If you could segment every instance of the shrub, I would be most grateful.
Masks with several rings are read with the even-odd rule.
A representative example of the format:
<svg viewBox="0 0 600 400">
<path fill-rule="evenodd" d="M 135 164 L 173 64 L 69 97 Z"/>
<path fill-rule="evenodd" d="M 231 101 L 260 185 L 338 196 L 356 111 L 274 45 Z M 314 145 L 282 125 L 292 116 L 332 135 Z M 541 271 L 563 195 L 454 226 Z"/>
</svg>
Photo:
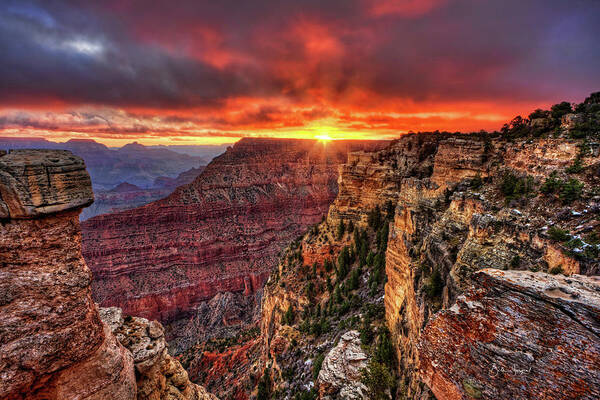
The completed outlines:
<svg viewBox="0 0 600 400">
<path fill-rule="evenodd" d="M 386 213 L 386 219 L 391 220 L 393 220 L 395 213 L 395 204 L 390 200 L 388 200 L 385 205 Z"/>
<path fill-rule="evenodd" d="M 576 157 L 572 165 L 565 169 L 566 172 L 570 174 L 576 174 L 582 172 L 584 169 L 580 156 Z"/>
<path fill-rule="evenodd" d="M 537 109 L 531 113 L 528 118 L 531 120 L 541 118 L 546 118 L 550 116 L 550 112 L 546 110 L 538 109 Z"/>
<path fill-rule="evenodd" d="M 393 370 L 395 367 L 396 359 L 395 352 L 390 336 L 389 330 L 385 327 L 381 329 L 380 338 L 375 351 L 375 360 L 385 365 L 389 368 Z"/>
<path fill-rule="evenodd" d="M 519 199 L 524 196 L 526 196 L 533 192 L 534 188 L 534 181 L 533 177 L 529 176 L 524 178 L 520 178 L 511 173 L 505 173 L 505 174 L 501 183 L 500 188 L 501 191 L 505 197 L 507 202 L 515 199 Z"/>
<path fill-rule="evenodd" d="M 346 276 L 348 272 L 348 268 L 350 263 L 350 254 L 348 246 L 345 246 L 340 253 L 338 257 L 338 276 L 339 280 L 343 280 Z"/>
<path fill-rule="evenodd" d="M 560 191 L 559 197 L 564 204 L 567 204 L 577 200 L 580 198 L 583 191 L 584 184 L 576 179 L 572 178 L 567 182 L 563 184 Z"/>
<path fill-rule="evenodd" d="M 570 103 L 568 102 L 563 101 L 562 103 L 556 104 L 551 107 L 551 115 L 556 121 L 560 121 L 561 117 L 565 115 L 572 112 L 572 107 Z"/>
<path fill-rule="evenodd" d="M 364 345 L 368 345 L 371 344 L 374 338 L 374 334 L 372 329 L 371 327 L 370 318 L 368 315 L 364 315 L 362 323 L 361 326 L 359 330 L 361 343 Z"/>
<path fill-rule="evenodd" d="M 600 235 L 596 232 L 592 232 L 585 237 L 585 241 L 589 244 L 595 245 L 600 244 Z"/>
<path fill-rule="evenodd" d="M 550 269 L 548 272 L 553 275 L 562 274 L 563 272 L 563 268 L 561 264 Z"/>
<path fill-rule="evenodd" d="M 443 288 L 443 282 L 439 270 L 436 269 L 435 268 L 424 287 L 425 292 L 430 299 L 433 299 L 441 296 Z"/>
<path fill-rule="evenodd" d="M 564 242 L 570 239 L 570 236 L 568 231 L 556 226 L 552 226 L 549 230 L 548 228 L 548 234 L 552 240 L 560 242 Z"/>
<path fill-rule="evenodd" d="M 337 229 L 337 239 L 339 240 L 343 237 L 346 228 L 343 220 L 341 218 Z"/>
<path fill-rule="evenodd" d="M 325 357 L 324 353 L 320 353 L 322 354 L 317 355 L 314 360 L 312 369 L 313 377 L 314 380 L 317 380 L 320 371 Z"/>
<path fill-rule="evenodd" d="M 596 245 L 593 245 L 585 247 L 583 255 L 588 258 L 595 259 L 599 257 L 600 253 L 600 251 Z"/>
<path fill-rule="evenodd" d="M 285 325 L 291 325 L 294 323 L 295 319 L 295 313 L 293 308 L 291 304 L 290 304 L 287 310 L 284 314 L 282 318 L 282 323 Z"/>
<path fill-rule="evenodd" d="M 268 400 L 270 397 L 271 388 L 270 369 L 266 368 L 263 375 L 259 381 L 258 386 L 257 400 Z"/>
<path fill-rule="evenodd" d="M 359 286 L 359 282 L 360 272 L 359 268 L 357 268 L 353 270 L 351 274 L 348 282 L 348 286 L 350 290 L 356 290 Z"/>
<path fill-rule="evenodd" d="M 483 183 L 483 181 L 480 174 L 479 173 L 471 180 L 470 185 L 470 187 L 473 189 L 478 189 L 482 187 Z"/>
<path fill-rule="evenodd" d="M 366 368 L 362 372 L 361 382 L 367 387 L 368 394 L 368 398 L 372 400 L 389 400 L 389 391 L 394 382 L 393 378 L 386 366 L 374 360 L 370 360 Z"/>
<path fill-rule="evenodd" d="M 557 172 L 553 171 L 545 181 L 543 185 L 541 186 L 540 191 L 547 194 L 550 193 L 555 193 L 559 191 L 562 185 L 562 181 L 558 179 L 557 178 Z"/>
<path fill-rule="evenodd" d="M 521 260 L 521 259 L 519 255 L 515 255 L 511 260 L 510 264 L 511 268 L 515 269 L 519 267 Z"/>
<path fill-rule="evenodd" d="M 379 227 L 381 223 L 381 211 L 379 206 L 376 206 L 374 209 L 369 212 L 368 217 L 368 224 L 372 229 L 376 231 Z"/>
</svg>

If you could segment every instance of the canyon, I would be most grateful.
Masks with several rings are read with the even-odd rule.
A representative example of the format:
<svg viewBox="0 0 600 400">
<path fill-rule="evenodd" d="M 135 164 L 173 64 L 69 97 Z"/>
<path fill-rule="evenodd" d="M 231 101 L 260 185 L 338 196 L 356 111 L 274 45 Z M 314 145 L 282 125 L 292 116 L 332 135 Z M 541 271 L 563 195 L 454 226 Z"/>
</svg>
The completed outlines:
<svg viewBox="0 0 600 400">
<path fill-rule="evenodd" d="M 82 159 L 67 151 L 49 150 L 14 150 L 0 154 L 0 398 L 10 400 L 124 399 L 154 400 L 163 399 L 208 400 L 216 399 L 203 388 L 190 382 L 187 374 L 180 364 L 168 354 L 162 328 L 158 322 L 123 316 L 117 309 L 99 311 L 91 296 L 91 273 L 81 256 L 81 235 L 78 218 L 80 210 L 93 202 L 91 181 Z"/>
<path fill-rule="evenodd" d="M 264 288 L 261 322 L 260 366 L 258 395 L 280 398 L 325 399 L 399 398 L 404 399 L 597 399 L 600 307 L 600 217 L 600 160 L 597 136 L 583 137 L 569 121 L 591 117 L 567 114 L 557 123 L 559 135 L 537 134 L 535 124 L 525 126 L 534 133 L 511 137 L 511 130 L 503 134 L 460 134 L 438 133 L 406 135 L 377 152 L 353 152 L 340 168 L 339 192 L 324 221 L 288 247 Z M 358 332 L 362 353 L 357 350 L 339 353 Z M 358 377 L 351 364 L 359 361 L 364 368 Z M 349 359 L 335 368 L 340 357 Z"/>
<path fill-rule="evenodd" d="M 3 399 L 115 398 L 162 399 L 335 399 L 597 399 L 600 385 L 600 147 L 598 131 L 571 122 L 588 120 L 599 126 L 596 103 L 585 102 L 579 112 L 507 125 L 503 132 L 464 134 L 436 132 L 405 135 L 392 142 L 337 142 L 325 144 L 314 141 L 244 139 L 216 159 L 191 183 L 177 188 L 170 196 L 137 209 L 91 218 L 79 227 L 78 214 L 93 201 L 90 180 L 82 160 L 68 152 L 39 150 L 0 152 L 0 365 Z"/>
<path fill-rule="evenodd" d="M 346 161 L 348 152 L 356 150 L 374 150 L 386 146 L 386 141 L 336 141 L 325 144 L 314 140 L 270 139 L 251 139 L 245 138 L 214 159 L 192 183 L 178 188 L 168 197 L 136 209 L 94 217 L 83 222 L 83 255 L 94 275 L 92 294 L 100 306 L 119 306 L 126 313 L 160 321 L 165 325 L 167 337 L 175 353 L 181 352 L 208 338 L 232 336 L 259 319 L 262 288 L 272 269 L 277 263 L 280 251 L 292 240 L 323 218 L 337 193 L 337 167 Z"/>
</svg>

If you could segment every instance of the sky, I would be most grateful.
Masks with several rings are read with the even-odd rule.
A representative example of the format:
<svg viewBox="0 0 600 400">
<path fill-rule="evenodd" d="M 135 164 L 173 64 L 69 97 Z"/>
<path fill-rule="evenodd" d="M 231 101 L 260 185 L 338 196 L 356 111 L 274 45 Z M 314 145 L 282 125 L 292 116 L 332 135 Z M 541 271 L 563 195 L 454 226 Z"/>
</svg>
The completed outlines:
<svg viewBox="0 0 600 400">
<path fill-rule="evenodd" d="M 90 138 L 113 146 L 135 141 L 146 144 L 209 144 L 230 142 L 244 136 L 357 138 L 378 139 L 395 138 L 408 131 L 472 131 L 497 129 L 517 114 L 526 115 L 534 109 L 564 100 L 580 103 L 589 93 L 600 90 L 600 0 L 250 0 L 152 0 L 54 1 L 0 0 L 0 136 L 39 137 L 60 141 L 75 138 Z"/>
</svg>

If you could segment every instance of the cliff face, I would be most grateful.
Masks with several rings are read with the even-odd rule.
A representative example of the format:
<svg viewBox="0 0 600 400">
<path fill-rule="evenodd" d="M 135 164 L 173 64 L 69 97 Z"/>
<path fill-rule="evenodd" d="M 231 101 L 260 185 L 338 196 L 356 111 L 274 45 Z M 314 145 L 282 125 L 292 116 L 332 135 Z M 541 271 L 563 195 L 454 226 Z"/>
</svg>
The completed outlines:
<svg viewBox="0 0 600 400">
<path fill-rule="evenodd" d="M 421 375 L 438 399 L 466 399 L 470 398 L 493 399 L 596 399 L 600 397 L 600 378 L 598 363 L 600 356 L 600 283 L 598 277 L 573 276 L 569 278 L 525 271 L 503 271 L 488 268 L 475 274 L 473 287 L 450 308 L 440 312 L 432 319 L 423 332 L 423 339 L 419 344 Z"/>
<path fill-rule="evenodd" d="M 326 383 L 310 377 L 312 366 L 300 367 L 298 360 L 330 355 L 341 334 L 358 327 L 366 354 L 374 360 L 366 369 L 387 383 L 384 370 L 395 371 L 395 384 L 389 383 L 387 396 L 392 388 L 400 398 L 420 399 L 515 398 L 594 398 L 598 367 L 589 361 L 595 360 L 598 346 L 596 301 L 593 295 L 598 286 L 585 278 L 553 278 L 545 273 L 595 275 L 600 271 L 600 197 L 597 189 L 600 182 L 600 159 L 595 142 L 562 138 L 544 138 L 508 140 L 500 136 L 480 135 L 421 134 L 405 136 L 379 152 L 350 154 L 348 163 L 340 168 L 339 195 L 331 206 L 327 220 L 289 247 L 266 287 L 262 310 L 263 360 L 278 393 L 291 394 L 303 390 L 327 398 L 321 387 Z M 284 383 L 291 370 L 301 377 L 302 387 L 288 387 Z M 580 354 L 585 367 L 573 371 L 568 354 Z M 526 385 L 509 373 L 516 369 L 531 371 Z M 376 285 L 379 265 L 385 272 L 385 297 Z M 363 305 L 383 301 L 386 312 L 381 316 Z M 386 358 L 388 338 L 393 346 L 395 362 Z M 506 372 L 489 379 L 489 370 L 493 367 Z M 531 336 L 531 342 L 519 344 L 523 351 L 508 351 Z M 343 231 L 349 224 L 354 228 L 353 236 Z M 335 264 L 327 270 L 322 267 L 328 259 Z M 377 318 L 385 319 L 389 337 Z M 503 271 L 480 273 L 485 267 Z M 563 382 L 570 390 L 556 392 Z M 571 303 L 583 303 L 593 301 L 588 308 Z M 354 379 L 369 382 L 370 375 Z M 373 398 L 373 392 L 368 392 L 361 398 Z M 346 245 L 350 256 L 341 256 Z M 546 339 L 542 332 L 553 332 Z M 365 262 L 360 255 L 369 254 Z"/>
<path fill-rule="evenodd" d="M 0 303 L 0 397 L 4 399 L 108 399 L 115 395 L 124 399 L 134 399 L 136 392 L 132 358 L 103 325 L 91 297 L 91 274 L 80 255 L 80 234 L 78 220 L 79 209 L 93 201 L 90 181 L 82 161 L 68 152 L 23 150 L 0 155 L 0 207 L 3 211 L 0 227 L 0 291 L 2 299 Z"/>
<path fill-rule="evenodd" d="M 137 355 L 121 345 L 108 326 L 102 322 L 91 295 L 91 273 L 81 256 L 81 235 L 78 219 L 81 208 L 93 202 L 90 179 L 82 160 L 66 151 L 38 150 L 21 150 L 0 154 L 0 399 L 37 399 L 41 400 L 88 399 L 205 399 L 211 398 L 199 388 L 175 397 L 163 392 L 158 395 L 145 393 L 137 388 L 134 367 L 139 364 Z M 170 370 L 161 369 L 155 376 L 155 380 L 165 380 Z M 180 387 L 186 381 L 186 387 L 195 388 L 180 371 Z M 161 360 L 147 360 L 151 368 Z"/>
<path fill-rule="evenodd" d="M 83 223 L 83 254 L 94 274 L 93 291 L 95 299 L 103 306 L 119 306 L 127 313 L 161 321 L 166 326 L 168 338 L 178 352 L 188 348 L 204 337 L 228 335 L 257 318 L 261 290 L 282 249 L 309 226 L 319 221 L 337 194 L 337 166 L 345 161 L 348 150 L 371 149 L 383 146 L 380 142 L 333 142 L 325 146 L 320 142 L 300 140 L 243 139 L 225 153 L 214 160 L 193 183 L 179 188 L 167 198 L 137 209 L 93 218 Z M 233 298 L 210 302 L 218 293 L 231 293 Z"/>
</svg>

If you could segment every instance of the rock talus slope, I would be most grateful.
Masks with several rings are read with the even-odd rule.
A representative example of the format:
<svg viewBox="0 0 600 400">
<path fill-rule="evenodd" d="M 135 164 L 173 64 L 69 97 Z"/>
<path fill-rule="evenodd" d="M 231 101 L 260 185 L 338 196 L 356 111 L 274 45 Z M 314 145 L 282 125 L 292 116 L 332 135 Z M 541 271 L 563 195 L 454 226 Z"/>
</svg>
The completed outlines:
<svg viewBox="0 0 600 400">
<path fill-rule="evenodd" d="M 179 363 L 172 360 L 173 367 L 161 369 L 154 380 L 167 380 L 167 375 L 180 376 L 174 387 L 190 390 L 174 393 L 147 394 L 137 388 L 134 365 L 138 365 L 137 356 L 121 345 L 108 326 L 102 322 L 91 294 L 91 273 L 81 256 L 81 234 L 78 217 L 82 208 L 93 201 L 90 179 L 82 160 L 65 151 L 20 150 L 0 154 L 0 301 L 0 399 L 60 400 L 73 399 L 210 399 L 210 395 L 189 382 Z"/>
<path fill-rule="evenodd" d="M 327 145 L 309 140 L 267 139 L 243 139 L 214 160 L 193 183 L 179 188 L 167 198 L 133 210 L 93 218 L 83 223 L 83 254 L 94 275 L 93 289 L 95 300 L 104 306 L 120 306 L 125 313 L 159 320 L 166 326 L 166 336 L 177 352 L 187 349 L 200 339 L 231 334 L 240 327 L 257 319 L 262 288 L 282 249 L 309 226 L 321 220 L 337 192 L 337 166 L 346 161 L 348 151 L 381 148 L 383 142 L 332 142 Z M 231 293 L 233 298 L 226 297 L 209 303 L 218 293 Z"/>
</svg>

